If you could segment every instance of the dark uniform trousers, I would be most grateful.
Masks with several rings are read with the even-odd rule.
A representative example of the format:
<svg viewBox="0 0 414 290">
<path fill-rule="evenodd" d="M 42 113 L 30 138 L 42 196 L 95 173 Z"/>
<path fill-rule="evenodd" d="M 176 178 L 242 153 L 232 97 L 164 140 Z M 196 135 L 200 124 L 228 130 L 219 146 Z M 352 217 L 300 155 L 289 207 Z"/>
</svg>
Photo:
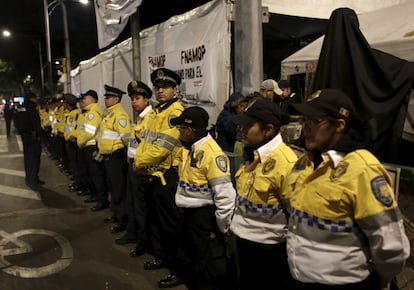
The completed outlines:
<svg viewBox="0 0 414 290">
<path fill-rule="evenodd" d="M 225 236 L 219 231 L 216 220 L 215 211 L 215 205 L 196 208 L 180 208 L 181 215 L 180 224 L 181 225 L 179 255 L 180 261 L 186 262 L 184 269 L 184 279 L 186 284 L 190 290 L 203 289 L 221 289 L 225 290 L 232 289 L 237 289 L 234 276 L 230 266 Z M 251 288 L 255 290 L 260 288 Z"/>
<path fill-rule="evenodd" d="M 94 159 L 94 153 L 97 152 L 97 145 L 90 145 L 82 149 L 83 156 L 86 167 L 86 173 L 90 182 L 90 186 L 91 196 L 97 199 L 98 202 L 108 205 L 108 197 L 106 184 L 105 177 L 105 171 L 102 162 L 99 162 Z"/>
<path fill-rule="evenodd" d="M 237 257 L 239 262 L 239 279 L 240 289 L 271 289 L 277 286 L 280 289 L 289 289 L 293 282 L 290 273 L 287 261 L 286 242 L 275 244 L 263 244 L 240 238 L 236 236 Z"/>
<path fill-rule="evenodd" d="M 106 179 L 111 189 L 111 198 L 110 198 L 113 215 L 117 218 L 120 223 L 126 223 L 127 219 L 126 207 L 125 206 L 126 184 L 127 172 L 126 149 L 122 148 L 110 154 L 104 155 L 103 163 L 105 168 L 105 173 Z"/>
<path fill-rule="evenodd" d="M 27 132 L 21 134 L 23 145 L 24 160 L 25 176 L 25 180 L 26 184 L 32 185 L 36 185 L 39 180 L 38 176 L 40 168 L 41 146 L 40 136 L 38 137 L 34 131 L 25 133 Z"/>
<path fill-rule="evenodd" d="M 137 238 L 138 243 L 141 245 L 146 245 L 148 240 L 147 231 L 147 202 L 145 192 L 148 185 L 145 178 L 141 176 L 137 176 L 133 169 L 133 158 L 128 165 L 127 185 L 126 198 L 126 207 L 128 218 L 127 228 L 126 229 L 129 234 Z"/>
<path fill-rule="evenodd" d="M 151 246 L 150 253 L 156 257 L 164 260 L 172 273 L 179 274 L 179 266 L 177 260 L 177 252 L 179 241 L 179 218 L 180 214 L 175 203 L 175 195 L 178 179 L 178 173 L 176 169 L 172 168 L 163 173 L 166 183 L 164 187 L 159 178 L 152 176 L 146 176 L 148 185 L 146 194 L 148 203 L 148 222 Z"/>
<path fill-rule="evenodd" d="M 68 158 L 69 170 L 74 179 L 75 183 L 82 186 L 82 182 L 80 173 L 78 165 L 78 161 L 79 157 L 78 158 L 79 153 L 78 146 L 77 148 L 77 143 L 69 140 L 66 144 L 67 148 L 67 150 L 66 148 Z"/>
</svg>

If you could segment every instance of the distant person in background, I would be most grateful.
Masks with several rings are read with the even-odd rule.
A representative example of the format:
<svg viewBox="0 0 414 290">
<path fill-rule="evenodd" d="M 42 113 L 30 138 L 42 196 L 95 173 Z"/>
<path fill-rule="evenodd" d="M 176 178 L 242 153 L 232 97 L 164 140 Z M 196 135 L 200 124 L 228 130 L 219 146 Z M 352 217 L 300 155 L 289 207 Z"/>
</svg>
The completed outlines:
<svg viewBox="0 0 414 290">
<path fill-rule="evenodd" d="M 5 105 L 4 106 L 4 110 L 3 110 L 6 123 L 6 132 L 8 138 L 10 136 L 12 119 L 13 119 L 14 108 L 13 101 L 12 99 L 8 99 Z"/>
<path fill-rule="evenodd" d="M 286 80 L 280 80 L 278 83 L 279 88 L 282 90 L 282 94 L 278 96 L 279 97 L 275 100 L 279 105 L 285 118 L 289 118 L 287 122 L 295 120 L 295 117 L 289 114 L 288 109 L 288 108 L 291 104 L 300 103 L 302 102 L 302 97 L 296 93 L 292 93 L 291 88 L 290 82 Z"/>
<path fill-rule="evenodd" d="M 40 167 L 41 147 L 41 136 L 43 132 L 40 122 L 40 118 L 36 107 L 38 102 L 37 96 L 33 93 L 30 92 L 25 95 L 23 105 L 16 109 L 15 118 L 14 122 L 18 131 L 22 138 L 24 159 L 25 177 L 26 185 L 30 187 L 36 187 L 44 184 L 44 181 L 41 181 L 38 176 Z"/>
<path fill-rule="evenodd" d="M 229 152 L 233 152 L 237 134 L 237 124 L 233 121 L 233 117 L 237 114 L 241 113 L 245 107 L 246 103 L 244 96 L 241 93 L 237 92 L 231 95 L 224 105 L 223 109 L 220 113 L 217 119 L 216 125 L 217 139 L 217 143 L 219 144 L 223 151 Z"/>
<path fill-rule="evenodd" d="M 271 79 L 267 79 L 263 81 L 260 87 L 260 93 L 263 97 L 272 101 L 275 101 L 277 97 L 281 95 L 282 94 L 282 90 L 279 88 L 278 84 L 275 80 Z"/>
</svg>

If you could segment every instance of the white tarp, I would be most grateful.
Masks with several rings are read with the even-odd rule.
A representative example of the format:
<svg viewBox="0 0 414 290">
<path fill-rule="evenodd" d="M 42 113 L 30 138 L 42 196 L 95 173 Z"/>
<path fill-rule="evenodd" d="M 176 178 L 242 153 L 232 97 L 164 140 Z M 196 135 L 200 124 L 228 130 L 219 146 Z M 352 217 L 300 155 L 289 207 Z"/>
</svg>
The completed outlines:
<svg viewBox="0 0 414 290">
<path fill-rule="evenodd" d="M 353 9 L 357 14 L 364 13 L 400 4 L 409 1 L 407 0 L 350 0 L 292 0 L 262 0 L 262 6 L 267 6 L 270 12 L 274 13 L 297 16 L 304 17 L 326 19 L 330 17 L 332 11 L 336 9 L 336 8 L 345 7 Z"/>
<path fill-rule="evenodd" d="M 150 73 L 158 67 L 167 67 L 178 72 L 183 80 L 179 90 L 184 102 L 192 105 L 196 104 L 204 107 L 210 113 L 210 122 L 213 124 L 229 95 L 230 63 L 230 32 L 226 14 L 226 1 L 219 0 L 210 2 L 179 16 L 175 16 L 163 23 L 156 25 L 141 32 L 141 80 L 151 86 Z M 132 79 L 132 49 L 131 38 L 88 60 L 81 62 L 76 72 L 72 71 L 72 91 L 78 94 L 89 89 L 95 89 L 101 97 L 103 93 L 103 85 L 108 84 L 126 90 L 127 85 Z M 122 99 L 123 107 L 131 112 L 131 105 L 127 96 Z"/>
<path fill-rule="evenodd" d="M 98 39 L 98 45 L 100 49 L 105 47 L 109 45 L 117 38 L 124 28 L 128 21 L 129 16 L 136 12 L 137 6 L 138 8 L 143 0 L 94 0 L 97 27 Z"/>
<path fill-rule="evenodd" d="M 360 24 L 360 29 L 364 35 L 371 47 L 409 61 L 414 61 L 414 19 L 413 15 L 414 7 L 414 1 L 404 3 L 375 11 L 364 13 L 357 16 Z M 301 73 L 311 72 L 315 71 L 323 41 L 323 37 L 321 37 L 282 61 L 281 70 L 281 78 L 286 79 L 289 75 Z"/>
</svg>

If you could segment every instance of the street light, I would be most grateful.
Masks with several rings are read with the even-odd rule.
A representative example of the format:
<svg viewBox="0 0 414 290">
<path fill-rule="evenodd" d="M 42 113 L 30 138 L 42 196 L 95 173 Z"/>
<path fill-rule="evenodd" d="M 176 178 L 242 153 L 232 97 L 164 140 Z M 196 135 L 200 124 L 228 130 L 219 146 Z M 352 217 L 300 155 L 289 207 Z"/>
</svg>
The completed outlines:
<svg viewBox="0 0 414 290">
<path fill-rule="evenodd" d="M 15 34 L 19 37 L 29 38 L 30 40 L 34 42 L 34 38 L 38 39 L 37 40 L 37 48 L 39 56 L 40 75 L 41 81 L 41 94 L 43 97 L 44 93 L 44 77 L 42 53 L 42 47 L 40 37 L 33 37 L 33 35 L 29 35 L 22 33 L 17 33 L 13 32 L 13 34 L 10 30 L 6 29 L 2 29 L 1 32 L 2 37 L 6 38 L 10 38 Z M 32 84 L 33 80 L 30 75 L 31 81 Z"/>
<path fill-rule="evenodd" d="M 71 69 L 70 43 L 69 38 L 68 24 L 67 15 L 67 11 L 66 7 L 65 0 L 54 0 L 48 4 L 48 0 L 43 0 L 44 4 L 45 31 L 46 35 L 47 51 L 47 56 L 49 79 L 49 84 L 51 89 L 53 85 L 52 76 L 51 49 L 50 38 L 50 26 L 49 17 L 56 7 L 60 5 L 62 9 L 63 22 L 64 28 L 65 58 L 66 56 L 66 76 L 67 92 L 71 94 L 71 77 L 70 73 Z M 87 0 L 79 0 L 77 1 L 73 0 L 73 2 L 77 2 L 85 5 L 90 2 Z"/>
</svg>

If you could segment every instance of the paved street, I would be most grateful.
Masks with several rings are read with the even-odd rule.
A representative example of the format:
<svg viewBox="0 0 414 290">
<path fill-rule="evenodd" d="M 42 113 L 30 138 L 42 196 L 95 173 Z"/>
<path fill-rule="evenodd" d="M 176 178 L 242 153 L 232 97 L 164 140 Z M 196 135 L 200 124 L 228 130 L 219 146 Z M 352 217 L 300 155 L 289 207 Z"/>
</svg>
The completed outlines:
<svg viewBox="0 0 414 290">
<path fill-rule="evenodd" d="M 53 162 L 46 155 L 42 154 L 40 178 L 47 182 L 41 189 L 34 191 L 27 187 L 24 182 L 23 158 L 20 137 L 13 134 L 9 139 L 5 135 L 5 125 L 2 119 L 0 125 L 0 280 L 0 290 L 67 290 L 71 289 L 84 290 L 92 290 L 111 289 L 115 290 L 134 289 L 141 290 L 158 289 L 156 281 L 168 273 L 166 269 L 147 271 L 143 269 L 143 264 L 152 257 L 147 255 L 137 258 L 129 258 L 129 250 L 135 245 L 120 246 L 114 243 L 114 239 L 119 236 L 110 233 L 110 225 L 103 224 L 103 219 L 111 214 L 109 210 L 95 213 L 91 212 L 88 204 L 83 203 L 83 199 L 67 191 L 68 178 L 59 171 Z M 187 288 L 183 286 L 174 288 L 180 290 Z"/>
</svg>

